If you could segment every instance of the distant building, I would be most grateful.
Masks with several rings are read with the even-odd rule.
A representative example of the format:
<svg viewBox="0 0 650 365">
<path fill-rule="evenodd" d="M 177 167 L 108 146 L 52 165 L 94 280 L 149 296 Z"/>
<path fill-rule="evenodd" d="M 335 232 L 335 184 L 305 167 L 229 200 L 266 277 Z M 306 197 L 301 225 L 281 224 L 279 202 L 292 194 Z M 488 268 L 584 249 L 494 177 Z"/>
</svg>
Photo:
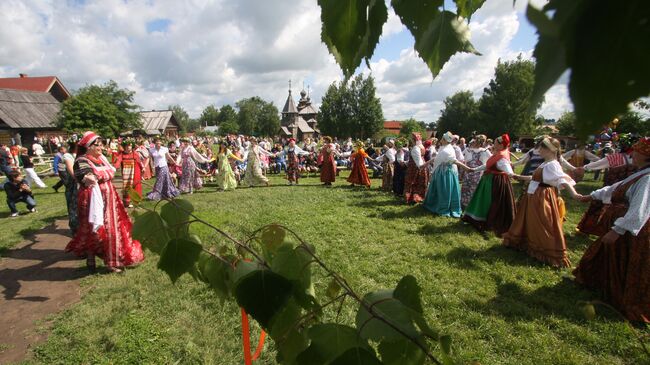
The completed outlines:
<svg viewBox="0 0 650 365">
<path fill-rule="evenodd" d="M 28 91 L 43 92 L 50 94 L 61 103 L 72 96 L 59 79 L 55 76 L 30 77 L 26 74 L 21 73 L 18 78 L 0 78 L 0 89 L 8 89 Z"/>
<path fill-rule="evenodd" d="M 305 90 L 300 91 L 301 97 L 296 108 L 290 87 L 288 96 L 282 111 L 280 136 L 289 138 L 292 137 L 299 141 L 309 138 L 317 138 L 321 134 L 316 121 L 318 110 L 312 104 L 310 98 Z"/>
<path fill-rule="evenodd" d="M 383 125 L 383 127 L 384 133 L 389 134 L 399 135 L 401 128 L 401 124 L 403 124 L 399 121 L 391 120 L 393 121 L 385 121 Z"/>
<path fill-rule="evenodd" d="M 204 132 L 214 134 L 218 134 L 219 130 L 219 126 L 205 126 L 203 129 Z"/>
<path fill-rule="evenodd" d="M 168 138 L 174 138 L 179 135 L 180 127 L 178 122 L 171 110 L 153 110 L 149 111 L 140 111 L 140 120 L 142 123 L 142 128 L 138 130 L 125 132 L 123 135 L 135 135 L 133 134 L 151 136 L 164 136 Z"/>
<path fill-rule="evenodd" d="M 56 128 L 56 121 L 58 113 L 61 107 L 61 103 L 53 95 L 48 92 L 41 92 L 21 90 L 0 89 L 0 143 L 10 145 L 14 143 L 24 145 L 29 148 L 32 144 L 35 138 L 38 137 L 46 139 L 50 136 L 66 135 Z"/>
</svg>

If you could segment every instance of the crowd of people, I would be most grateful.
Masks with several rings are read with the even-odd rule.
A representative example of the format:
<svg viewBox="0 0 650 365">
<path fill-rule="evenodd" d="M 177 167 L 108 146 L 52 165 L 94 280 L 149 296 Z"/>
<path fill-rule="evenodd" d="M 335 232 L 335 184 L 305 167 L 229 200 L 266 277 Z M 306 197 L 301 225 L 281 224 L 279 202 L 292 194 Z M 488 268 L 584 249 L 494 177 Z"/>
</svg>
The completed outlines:
<svg viewBox="0 0 650 365">
<path fill-rule="evenodd" d="M 351 170 L 347 180 L 351 185 L 369 188 L 372 184 L 368 170 L 381 181 L 381 189 L 401 197 L 406 204 L 420 204 L 433 214 L 460 219 L 481 231 L 493 231 L 507 246 L 524 252 L 531 257 L 554 267 L 570 267 L 563 227 L 566 210 L 560 192 L 565 189 L 572 199 L 590 204 L 578 227 L 581 232 L 599 237 L 588 249 L 574 271 L 577 282 L 598 290 L 630 320 L 650 322 L 650 230 L 647 223 L 650 215 L 650 139 L 624 136 L 597 151 L 591 151 L 581 144 L 563 154 L 559 140 L 549 136 L 538 136 L 534 147 L 518 158 L 514 155 L 508 133 L 491 139 L 484 135 L 475 135 L 468 141 L 450 132 L 425 140 L 416 132 L 409 138 L 388 139 L 379 149 L 368 142 L 324 137 L 318 141 L 307 138 L 299 143 L 293 139 L 274 140 L 236 135 L 217 137 L 151 138 L 104 140 L 93 132 L 88 132 L 65 146 L 58 146 L 55 166 L 61 181 L 53 188 L 65 187 L 70 227 L 74 236 L 67 249 L 86 258 L 90 271 L 96 270 L 95 257 L 100 256 L 111 271 L 119 271 L 144 259 L 140 244 L 131 238 L 131 222 L 127 213 L 133 192 L 143 195 L 143 181 L 155 178 L 155 183 L 146 198 L 156 201 L 202 190 L 205 180 L 215 183 L 218 191 L 231 191 L 241 187 L 269 186 L 268 174 L 285 174 L 288 185 L 296 185 L 303 175 L 319 174 L 321 184 L 331 187 L 342 168 Z M 45 186 L 30 166 L 30 156 L 20 157 L 26 176 L 10 166 L 11 153 L 1 152 L 0 165 L 8 178 L 4 188 L 12 214 L 17 213 L 16 204 L 23 201 L 31 212 L 37 207 L 30 186 Z M 584 178 L 586 171 L 605 172 L 603 187 L 586 196 L 576 192 L 575 185 Z M 525 184 L 521 196 L 515 197 L 512 180 Z M 114 187 L 112 180 L 119 169 L 122 181 L 121 193 Z M 516 165 L 524 165 L 520 175 L 513 170 Z"/>
</svg>

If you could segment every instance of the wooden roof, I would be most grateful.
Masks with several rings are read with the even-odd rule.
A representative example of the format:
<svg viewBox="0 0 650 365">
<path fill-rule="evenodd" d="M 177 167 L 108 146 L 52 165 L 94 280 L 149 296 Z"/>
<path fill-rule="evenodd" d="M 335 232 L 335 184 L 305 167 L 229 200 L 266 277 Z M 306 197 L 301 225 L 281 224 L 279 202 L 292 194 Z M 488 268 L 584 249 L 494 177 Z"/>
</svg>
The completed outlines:
<svg viewBox="0 0 650 365">
<path fill-rule="evenodd" d="M 21 74 L 21 76 L 16 78 L 0 78 L 0 88 L 8 89 L 43 92 L 51 92 L 55 85 L 60 89 L 63 94 L 65 100 L 71 96 L 69 92 L 56 76 L 46 76 L 28 77 L 27 75 Z"/>
<path fill-rule="evenodd" d="M 0 121 L 14 129 L 46 129 L 55 128 L 55 123 L 61 104 L 50 93 L 44 92 L 37 92 L 20 90 L 0 89 Z"/>
<path fill-rule="evenodd" d="M 161 132 L 165 130 L 171 122 L 172 126 L 178 127 L 178 123 L 173 115 L 172 110 L 153 110 L 151 111 L 144 111 L 140 112 L 140 119 L 142 123 L 142 129 L 148 134 L 155 134 L 154 131 Z"/>
<path fill-rule="evenodd" d="M 289 90 L 289 94 L 282 111 L 283 114 L 288 113 L 297 113 L 298 111 L 295 105 L 293 98 L 291 94 L 291 90 Z"/>
</svg>

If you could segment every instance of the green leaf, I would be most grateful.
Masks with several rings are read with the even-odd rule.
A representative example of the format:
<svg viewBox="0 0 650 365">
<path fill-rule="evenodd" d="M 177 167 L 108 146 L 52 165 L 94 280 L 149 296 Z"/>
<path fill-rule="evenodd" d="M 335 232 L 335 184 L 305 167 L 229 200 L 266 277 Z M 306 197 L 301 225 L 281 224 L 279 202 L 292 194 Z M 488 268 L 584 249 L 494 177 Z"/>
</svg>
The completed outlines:
<svg viewBox="0 0 650 365">
<path fill-rule="evenodd" d="M 406 306 L 416 312 L 422 315 L 423 311 L 420 296 L 421 289 L 418 284 L 416 279 L 411 275 L 405 275 L 399 282 L 396 288 L 393 293 L 393 297 L 401 302 Z"/>
<path fill-rule="evenodd" d="M 189 201 L 181 199 L 175 199 L 175 200 L 168 202 L 162 206 L 160 214 L 167 224 L 170 230 L 171 235 L 177 237 L 186 237 L 189 233 L 189 226 L 185 224 L 189 221 L 190 213 L 194 211 L 194 207 Z"/>
<path fill-rule="evenodd" d="M 158 213 L 153 211 L 148 211 L 135 217 L 135 219 L 132 230 L 132 234 L 133 238 L 139 240 L 145 248 L 147 248 L 153 252 L 160 254 L 163 248 L 170 238 L 168 232 L 166 224 Z"/>
<path fill-rule="evenodd" d="M 329 282 L 329 283 L 326 290 L 326 294 L 328 298 L 332 299 L 336 298 L 341 290 L 342 289 L 337 280 L 333 279 Z"/>
<path fill-rule="evenodd" d="M 340 356 L 330 363 L 330 365 L 380 365 L 382 364 L 377 358 L 373 351 L 365 348 L 361 348 L 357 347 L 348 350 Z"/>
<path fill-rule="evenodd" d="M 378 351 L 381 356 L 382 363 L 386 365 L 419 365 L 425 363 L 426 355 L 416 344 L 406 339 L 395 341 L 382 341 L 378 347 Z"/>
<path fill-rule="evenodd" d="M 292 285 L 290 281 L 283 277 L 269 270 L 256 270 L 241 278 L 237 283 L 234 290 L 237 303 L 247 311 L 263 328 L 268 329 L 271 318 L 282 309 L 292 293 Z"/>
<path fill-rule="evenodd" d="M 131 186 L 129 186 L 131 185 L 127 186 L 127 193 L 131 201 L 132 202 L 136 205 L 137 205 L 143 201 L 141 194 Z"/>
<path fill-rule="evenodd" d="M 383 24 L 387 21 L 388 11 L 384 0 L 317 0 L 321 10 L 321 17 L 322 25 L 321 38 L 342 69 L 346 79 L 350 78 L 363 59 L 367 62 L 371 58 L 382 31 Z"/>
<path fill-rule="evenodd" d="M 265 247 L 267 249 L 272 252 L 276 251 L 284 241 L 286 236 L 286 232 L 283 228 L 278 225 L 273 224 L 266 227 L 262 230 L 261 236 L 261 240 Z"/>
<path fill-rule="evenodd" d="M 308 347 L 308 343 L 306 333 L 296 324 L 301 317 L 301 311 L 294 299 L 290 299 L 285 306 L 277 313 L 273 317 L 270 322 L 270 326 L 269 334 L 274 341 L 277 348 L 279 357 L 282 363 L 292 363 L 298 355 Z"/>
<path fill-rule="evenodd" d="M 307 349 L 297 357 L 297 362 L 301 364 L 325 364 L 329 363 L 343 354 L 350 349 L 359 348 L 371 349 L 366 341 L 359 337 L 355 329 L 351 327 L 343 325 L 331 323 L 313 325 L 307 332 L 308 337 L 311 339 L 311 343 Z"/>
<path fill-rule="evenodd" d="M 472 15 L 484 4 L 485 0 L 455 0 L 457 8 L 458 15 L 467 19 L 470 20 Z"/>
<path fill-rule="evenodd" d="M 191 240 L 180 238 L 176 238 L 169 241 L 163 249 L 157 267 L 168 274 L 173 283 L 175 283 L 179 277 L 193 269 L 199 258 L 202 248 L 199 244 Z"/>
<path fill-rule="evenodd" d="M 203 253 L 199 261 L 199 271 L 202 277 L 208 282 L 211 288 L 213 288 L 219 297 L 224 300 L 229 297 L 231 288 L 230 283 L 231 276 L 233 271 L 231 267 L 222 261 L 212 256 Z M 204 259 L 204 255 L 208 257 Z"/>
<path fill-rule="evenodd" d="M 438 9 L 442 4 L 442 0 L 425 0 L 421 1 L 403 0 L 392 0 L 393 8 L 404 24 L 415 38 L 415 48 L 418 54 L 425 62 L 434 77 L 438 75 L 445 63 L 457 52 L 463 52 L 479 54 L 469 41 L 470 35 L 469 26 L 450 11 L 442 11 Z"/>
<path fill-rule="evenodd" d="M 259 264 L 255 262 L 241 260 L 236 263 L 234 271 L 231 278 L 231 282 L 233 287 L 238 285 L 239 281 L 245 277 L 249 275 L 255 271 L 261 268 Z"/>
<path fill-rule="evenodd" d="M 420 336 L 413 323 L 413 319 L 412 310 L 393 297 L 393 290 L 381 290 L 366 294 L 363 299 L 363 302 L 369 305 L 376 315 L 387 321 L 397 328 L 403 333 L 414 338 Z M 378 341 L 385 340 L 397 340 L 405 338 L 401 333 L 383 321 L 375 317 L 362 305 L 360 305 L 356 317 L 355 323 L 361 337 Z"/>
<path fill-rule="evenodd" d="M 581 310 L 586 320 L 590 321 L 594 319 L 595 319 L 596 315 L 595 306 L 591 303 L 585 303 L 585 304 L 581 306 Z"/>
</svg>

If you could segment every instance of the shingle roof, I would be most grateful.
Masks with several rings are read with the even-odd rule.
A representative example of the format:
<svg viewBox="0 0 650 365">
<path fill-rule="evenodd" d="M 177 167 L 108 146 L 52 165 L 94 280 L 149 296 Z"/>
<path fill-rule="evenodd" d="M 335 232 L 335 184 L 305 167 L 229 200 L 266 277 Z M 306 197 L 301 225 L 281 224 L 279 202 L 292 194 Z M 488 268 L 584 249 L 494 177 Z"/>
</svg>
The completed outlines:
<svg viewBox="0 0 650 365">
<path fill-rule="evenodd" d="M 299 114 L 303 115 L 306 114 L 316 114 L 318 113 L 316 109 L 310 104 L 300 110 Z"/>
<path fill-rule="evenodd" d="M 296 123 L 299 129 L 302 133 L 310 133 L 314 132 L 314 128 L 313 130 L 309 125 L 302 117 L 298 117 L 296 121 Z"/>
<path fill-rule="evenodd" d="M 283 126 L 281 126 L 281 131 L 287 136 L 291 136 L 292 134 L 288 129 L 287 127 Z"/>
<path fill-rule="evenodd" d="M 43 128 L 54 128 L 56 119 L 61 106 L 60 102 L 55 99 L 52 95 L 46 92 L 39 92 L 5 89 L 0 89 L 0 120 L 10 127 L 15 129 L 22 128 L 32 129 Z"/>
<path fill-rule="evenodd" d="M 289 90 L 289 94 L 282 111 L 282 113 L 296 113 L 298 112 L 291 94 L 291 90 Z"/>
<path fill-rule="evenodd" d="M 154 110 L 152 111 L 144 111 L 140 112 L 140 119 L 142 123 L 142 127 L 141 129 L 147 132 L 156 130 L 159 131 L 166 129 L 173 115 L 172 110 L 162 110 L 158 111 Z"/>
</svg>

